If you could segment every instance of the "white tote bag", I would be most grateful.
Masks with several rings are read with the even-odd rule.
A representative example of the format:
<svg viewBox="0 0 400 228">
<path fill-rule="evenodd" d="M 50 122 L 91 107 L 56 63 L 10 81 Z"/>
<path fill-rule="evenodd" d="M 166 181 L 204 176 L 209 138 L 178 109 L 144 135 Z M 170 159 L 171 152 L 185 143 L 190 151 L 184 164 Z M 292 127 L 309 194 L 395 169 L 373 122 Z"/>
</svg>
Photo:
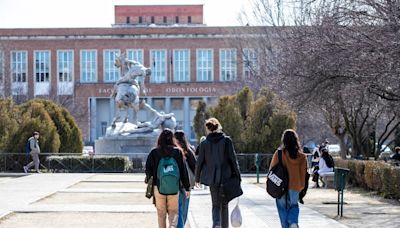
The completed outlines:
<svg viewBox="0 0 400 228">
<path fill-rule="evenodd" d="M 237 200 L 237 203 L 234 209 L 232 210 L 231 215 L 231 223 L 232 227 L 241 227 L 242 223 L 242 217 L 241 212 L 239 206 L 239 197 Z"/>
</svg>

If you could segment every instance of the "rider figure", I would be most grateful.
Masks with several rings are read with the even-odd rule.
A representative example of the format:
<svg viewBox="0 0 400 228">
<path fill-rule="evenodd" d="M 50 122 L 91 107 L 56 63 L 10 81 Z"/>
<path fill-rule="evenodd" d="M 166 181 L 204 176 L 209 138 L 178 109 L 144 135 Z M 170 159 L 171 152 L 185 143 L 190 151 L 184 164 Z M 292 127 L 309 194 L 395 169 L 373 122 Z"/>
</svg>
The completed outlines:
<svg viewBox="0 0 400 228">
<path fill-rule="evenodd" d="M 145 90 L 144 81 L 144 77 L 150 75 L 151 73 L 150 69 L 146 69 L 146 74 L 145 76 L 141 74 L 133 74 L 130 70 L 131 65 L 139 65 L 141 64 L 137 62 L 132 60 L 125 60 L 124 66 L 125 68 L 125 74 L 123 70 L 124 75 L 115 83 L 115 84 L 111 95 L 114 99 L 117 94 L 117 86 L 123 83 L 126 83 L 130 85 L 135 85 L 138 89 L 139 87 L 139 96 L 142 97 L 146 95 Z"/>
</svg>

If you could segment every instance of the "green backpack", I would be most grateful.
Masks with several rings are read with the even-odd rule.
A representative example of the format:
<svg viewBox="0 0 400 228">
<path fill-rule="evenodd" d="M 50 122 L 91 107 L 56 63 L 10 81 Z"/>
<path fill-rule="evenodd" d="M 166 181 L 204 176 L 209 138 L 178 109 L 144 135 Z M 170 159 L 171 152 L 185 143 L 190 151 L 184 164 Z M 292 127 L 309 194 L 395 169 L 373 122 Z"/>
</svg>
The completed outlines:
<svg viewBox="0 0 400 228">
<path fill-rule="evenodd" d="M 180 177 L 179 168 L 176 161 L 173 157 L 165 157 L 160 160 L 157 171 L 157 175 L 159 180 L 159 193 L 165 195 L 172 195 L 178 193 L 179 189 L 179 185 Z"/>
</svg>

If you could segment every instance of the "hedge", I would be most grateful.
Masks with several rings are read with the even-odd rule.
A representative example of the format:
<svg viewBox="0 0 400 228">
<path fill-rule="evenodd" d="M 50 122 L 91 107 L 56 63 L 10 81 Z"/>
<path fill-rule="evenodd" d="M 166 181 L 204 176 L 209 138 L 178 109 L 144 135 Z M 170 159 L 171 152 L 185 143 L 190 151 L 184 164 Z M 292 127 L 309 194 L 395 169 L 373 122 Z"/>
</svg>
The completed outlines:
<svg viewBox="0 0 400 228">
<path fill-rule="evenodd" d="M 127 172 L 129 168 L 129 158 L 126 156 L 97 156 L 93 157 L 89 156 L 49 156 L 46 160 L 49 170 L 53 172 L 97 172 Z"/>
<path fill-rule="evenodd" d="M 353 186 L 363 187 L 369 190 L 373 190 L 384 196 L 385 198 L 389 198 L 400 199 L 400 167 L 396 167 L 381 161 L 370 161 L 352 160 L 348 160 L 336 159 L 335 162 L 337 167 L 341 167 L 350 169 L 348 180 L 349 184 Z"/>
</svg>

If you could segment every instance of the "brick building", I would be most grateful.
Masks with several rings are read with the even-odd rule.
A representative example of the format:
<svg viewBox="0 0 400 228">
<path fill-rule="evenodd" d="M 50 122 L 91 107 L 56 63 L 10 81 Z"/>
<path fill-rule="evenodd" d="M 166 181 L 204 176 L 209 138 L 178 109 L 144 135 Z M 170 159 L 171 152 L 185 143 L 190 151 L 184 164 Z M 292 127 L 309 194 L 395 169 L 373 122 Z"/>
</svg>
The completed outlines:
<svg viewBox="0 0 400 228">
<path fill-rule="evenodd" d="M 192 122 L 198 101 L 203 100 L 209 103 L 215 102 L 219 96 L 237 91 L 241 86 L 242 79 L 249 76 L 250 72 L 249 66 L 257 65 L 257 50 L 249 45 L 239 47 L 235 45 L 235 41 L 254 39 L 263 31 L 257 27 L 208 27 L 203 24 L 203 5 L 180 5 L 178 6 L 115 6 L 115 23 L 108 28 L 0 29 L 0 94 L 4 96 L 12 96 L 16 98 L 31 99 L 35 97 L 41 97 L 59 100 L 69 100 L 76 108 L 70 111 L 76 118 L 84 136 L 85 142 L 90 143 L 105 133 L 105 128 L 109 126 L 116 110 L 114 102 L 110 97 L 113 84 L 120 77 L 118 69 L 113 66 L 115 55 L 125 52 L 128 58 L 142 63 L 152 69 L 152 76 L 145 81 L 147 93 L 146 101 L 156 109 L 175 113 L 179 127 L 186 131 L 193 141 L 195 136 L 192 130 Z M 138 117 L 140 121 L 151 120 L 148 112 L 141 110 Z"/>
</svg>

